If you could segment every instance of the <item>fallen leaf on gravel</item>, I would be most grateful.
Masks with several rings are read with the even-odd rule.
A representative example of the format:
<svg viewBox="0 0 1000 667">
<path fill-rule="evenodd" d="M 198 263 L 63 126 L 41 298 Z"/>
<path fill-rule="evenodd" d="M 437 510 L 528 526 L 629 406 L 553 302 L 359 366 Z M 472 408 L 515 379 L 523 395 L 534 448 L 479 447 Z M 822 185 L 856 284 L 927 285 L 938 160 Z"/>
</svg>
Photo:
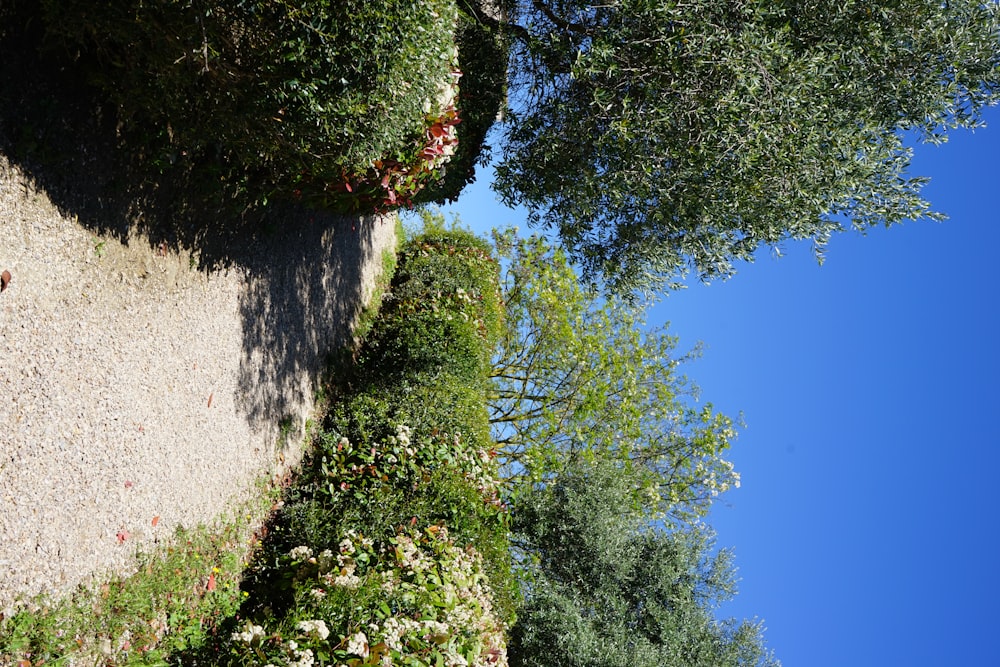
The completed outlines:
<svg viewBox="0 0 1000 667">
<path fill-rule="evenodd" d="M 125 530 L 121 530 L 117 532 L 116 536 L 119 544 L 123 544 L 130 536 L 129 532 Z"/>
<path fill-rule="evenodd" d="M 134 485 L 135 484 L 131 481 L 126 480 L 124 484 L 125 488 L 132 488 Z"/>
<path fill-rule="evenodd" d="M 214 392 L 212 393 L 210 393 L 210 395 L 208 399 L 207 406 L 208 407 L 210 408 L 212 403 L 213 395 L 214 397 Z"/>
<path fill-rule="evenodd" d="M 160 518 L 159 515 L 152 517 L 151 525 L 154 527 L 158 524 Z"/>
<path fill-rule="evenodd" d="M 0 276 L 0 292 L 6 289 L 12 277 L 11 274 L 8 270 L 4 270 Z"/>
</svg>

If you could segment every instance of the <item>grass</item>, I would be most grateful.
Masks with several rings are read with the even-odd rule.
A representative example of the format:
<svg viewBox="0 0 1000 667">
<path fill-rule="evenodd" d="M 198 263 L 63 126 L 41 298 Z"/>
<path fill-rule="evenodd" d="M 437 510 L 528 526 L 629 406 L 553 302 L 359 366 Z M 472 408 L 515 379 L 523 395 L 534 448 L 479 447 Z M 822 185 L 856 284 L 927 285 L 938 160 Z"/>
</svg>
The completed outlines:
<svg viewBox="0 0 1000 667">
<path fill-rule="evenodd" d="M 152 552 L 138 554 L 136 572 L 129 577 L 116 577 L 81 589 L 62 599 L 37 598 L 8 618 L 0 619 L 0 664 L 24 667 L 39 665 L 144 665 L 167 664 L 168 655 L 201 646 L 221 622 L 236 612 L 244 597 L 239 588 L 244 568 L 257 538 L 255 531 L 276 502 L 279 490 L 260 482 L 253 498 L 211 527 L 202 526 L 191 530 L 179 529 L 168 544 Z"/>
</svg>

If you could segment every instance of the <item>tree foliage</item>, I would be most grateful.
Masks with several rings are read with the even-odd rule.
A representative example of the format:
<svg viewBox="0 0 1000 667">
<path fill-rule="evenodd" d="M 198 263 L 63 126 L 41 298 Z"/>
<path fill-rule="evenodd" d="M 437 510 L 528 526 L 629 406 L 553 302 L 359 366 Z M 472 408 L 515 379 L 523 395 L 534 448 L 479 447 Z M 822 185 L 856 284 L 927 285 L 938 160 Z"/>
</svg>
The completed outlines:
<svg viewBox="0 0 1000 667">
<path fill-rule="evenodd" d="M 714 553 L 710 535 L 703 528 L 669 532 L 649 525 L 648 515 L 633 503 L 639 479 L 612 463 L 602 462 L 592 465 L 574 465 L 553 483 L 538 485 L 520 498 L 514 509 L 513 537 L 530 582 L 508 645 L 510 664 L 516 667 L 633 667 L 778 665 L 763 644 L 761 624 L 753 622 L 716 621 L 713 616 L 718 604 L 735 594 L 735 577 L 730 554 L 724 550 Z"/>
<path fill-rule="evenodd" d="M 514 39 L 512 108 L 495 186 L 507 203 L 527 206 L 531 221 L 557 230 L 565 248 L 590 277 L 601 276 L 616 291 L 645 290 L 693 271 L 702 279 L 729 276 L 735 260 L 752 260 L 755 249 L 789 239 L 811 239 L 820 258 L 830 234 L 850 226 L 858 230 L 918 218 L 940 218 L 920 195 L 925 180 L 907 175 L 911 152 L 903 143 L 904 132 L 928 141 L 943 141 L 945 129 L 978 125 L 981 110 L 1000 96 L 1000 13 L 997 3 L 974 0 L 776 0 L 521 0 L 510 5 L 507 31 Z"/>
<path fill-rule="evenodd" d="M 731 464 L 722 458 L 735 434 L 733 420 L 696 401 L 698 391 L 679 370 L 679 365 L 697 353 L 678 354 L 677 341 L 663 328 L 647 329 L 642 310 L 625 299 L 611 297 L 604 299 L 580 283 L 565 254 L 538 237 L 518 238 L 513 232 L 495 233 L 495 245 L 504 270 L 501 282 L 506 312 L 506 327 L 493 362 L 494 393 L 490 402 L 492 429 L 510 473 L 537 482 L 578 460 L 613 459 L 642 475 L 647 495 L 660 514 L 686 520 L 703 514 L 714 496 L 740 481 Z"/>
</svg>

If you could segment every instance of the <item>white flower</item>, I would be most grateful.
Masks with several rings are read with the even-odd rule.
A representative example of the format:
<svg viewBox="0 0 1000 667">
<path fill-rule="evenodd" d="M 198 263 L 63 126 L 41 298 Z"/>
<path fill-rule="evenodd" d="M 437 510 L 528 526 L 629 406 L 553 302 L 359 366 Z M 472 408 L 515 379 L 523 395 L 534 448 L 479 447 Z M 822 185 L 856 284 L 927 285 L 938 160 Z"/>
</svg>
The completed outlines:
<svg viewBox="0 0 1000 667">
<path fill-rule="evenodd" d="M 302 651 L 294 650 L 296 661 L 289 663 L 289 667 L 311 667 L 314 663 L 314 656 L 311 649 L 306 649 Z"/>
<path fill-rule="evenodd" d="M 251 644 L 264 637 L 264 631 L 262 627 L 248 622 L 243 632 L 236 632 L 231 635 L 231 641 L 239 641 L 247 644 Z"/>
<path fill-rule="evenodd" d="M 310 547 L 304 545 L 293 548 L 288 554 L 289 558 L 298 561 L 304 561 L 312 557 L 313 552 Z"/>
<path fill-rule="evenodd" d="M 363 632 L 359 631 L 349 639 L 346 649 L 348 652 L 359 656 L 365 659 L 369 654 L 369 649 L 367 637 Z"/>
<path fill-rule="evenodd" d="M 356 590 L 361 584 L 361 578 L 356 575 L 347 573 L 349 574 L 340 574 L 333 578 L 333 585 L 350 590 Z"/>
<path fill-rule="evenodd" d="M 305 621 L 300 621 L 297 626 L 299 630 L 306 634 L 313 634 L 321 640 L 325 640 L 329 635 L 329 631 L 324 621 L 322 620 L 307 620 Z"/>
<path fill-rule="evenodd" d="M 449 626 L 445 623 L 434 620 L 424 620 L 422 623 L 425 636 L 430 635 L 451 635 Z"/>
</svg>

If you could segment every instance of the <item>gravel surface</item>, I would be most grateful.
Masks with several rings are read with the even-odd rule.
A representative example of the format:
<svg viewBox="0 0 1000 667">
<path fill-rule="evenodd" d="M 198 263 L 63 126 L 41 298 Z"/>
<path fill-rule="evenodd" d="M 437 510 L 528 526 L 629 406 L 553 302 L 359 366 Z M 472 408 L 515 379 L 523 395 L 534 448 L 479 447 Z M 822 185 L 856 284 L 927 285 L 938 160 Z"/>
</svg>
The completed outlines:
<svg viewBox="0 0 1000 667">
<path fill-rule="evenodd" d="M 99 574 L 130 571 L 135 551 L 171 536 L 176 527 L 206 523 L 249 494 L 256 480 L 280 473 L 299 458 L 300 434 L 313 407 L 314 389 L 327 353 L 350 341 L 350 330 L 381 269 L 381 252 L 395 244 L 394 219 L 324 219 L 304 212 L 282 219 L 282 234 L 252 234 L 227 240 L 228 261 L 223 268 L 202 269 L 199 257 L 135 236 L 103 235 L 63 214 L 31 179 L 0 155 L 0 271 L 10 272 L 10 282 L 0 294 L 0 612 L 21 596 L 63 592 Z M 293 437 L 280 439 L 278 423 L 292 424 Z"/>
</svg>

